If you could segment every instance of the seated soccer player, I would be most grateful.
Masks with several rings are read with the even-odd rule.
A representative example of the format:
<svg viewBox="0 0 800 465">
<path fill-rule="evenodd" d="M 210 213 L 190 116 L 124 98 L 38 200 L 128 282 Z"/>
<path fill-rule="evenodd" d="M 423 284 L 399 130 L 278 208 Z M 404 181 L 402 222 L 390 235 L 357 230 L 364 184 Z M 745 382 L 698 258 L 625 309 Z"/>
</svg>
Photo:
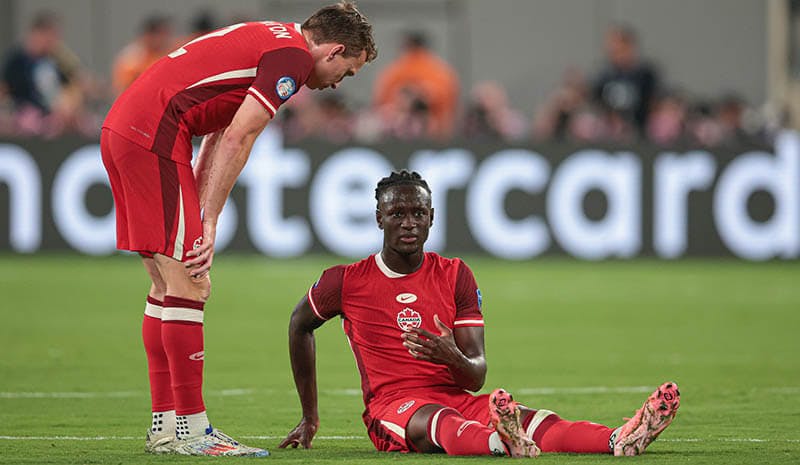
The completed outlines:
<svg viewBox="0 0 800 465">
<path fill-rule="evenodd" d="M 541 451 L 638 455 L 673 421 L 679 406 L 678 386 L 670 382 L 661 385 L 627 423 L 616 429 L 587 421 L 568 422 L 549 410 L 528 408 L 515 402 L 510 394 L 499 388 L 488 395 L 471 395 L 483 386 L 487 367 L 484 355 L 484 323 L 481 311 L 481 295 L 471 271 L 460 259 L 450 259 L 422 250 L 434 217 L 429 186 L 418 174 L 403 170 L 381 180 L 376 189 L 378 227 L 385 233 L 382 251 L 353 264 L 329 267 L 298 304 L 291 318 L 289 334 L 290 353 L 296 387 L 302 404 L 302 420 L 279 445 L 309 448 L 319 425 L 316 378 L 314 330 L 336 315 L 340 316 L 360 373 L 365 410 L 362 416 L 370 437 L 377 450 L 430 453 L 443 451 L 451 455 L 506 455 L 531 458 Z"/>
</svg>

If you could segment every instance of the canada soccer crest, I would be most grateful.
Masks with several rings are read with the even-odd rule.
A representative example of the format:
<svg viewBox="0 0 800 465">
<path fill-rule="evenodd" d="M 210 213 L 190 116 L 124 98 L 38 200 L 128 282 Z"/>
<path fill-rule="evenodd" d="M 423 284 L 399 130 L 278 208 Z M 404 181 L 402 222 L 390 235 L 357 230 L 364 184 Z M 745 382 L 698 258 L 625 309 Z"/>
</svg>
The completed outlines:
<svg viewBox="0 0 800 465">
<path fill-rule="evenodd" d="M 420 328 L 422 320 L 419 313 L 409 308 L 405 308 L 397 314 L 397 322 L 399 327 L 404 331 L 409 331 L 413 328 Z"/>
</svg>

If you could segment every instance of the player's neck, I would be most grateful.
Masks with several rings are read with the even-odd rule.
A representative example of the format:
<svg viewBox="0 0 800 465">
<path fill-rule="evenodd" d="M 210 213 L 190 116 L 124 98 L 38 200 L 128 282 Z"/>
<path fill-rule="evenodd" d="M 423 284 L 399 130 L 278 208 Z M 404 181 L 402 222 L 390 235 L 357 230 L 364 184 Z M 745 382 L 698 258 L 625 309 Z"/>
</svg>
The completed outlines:
<svg viewBox="0 0 800 465">
<path fill-rule="evenodd" d="M 398 253 L 390 249 L 384 248 L 380 253 L 383 262 L 387 268 L 396 273 L 405 275 L 410 274 L 416 271 L 422 266 L 424 259 L 424 251 L 421 250 L 412 254 L 407 255 Z"/>
</svg>

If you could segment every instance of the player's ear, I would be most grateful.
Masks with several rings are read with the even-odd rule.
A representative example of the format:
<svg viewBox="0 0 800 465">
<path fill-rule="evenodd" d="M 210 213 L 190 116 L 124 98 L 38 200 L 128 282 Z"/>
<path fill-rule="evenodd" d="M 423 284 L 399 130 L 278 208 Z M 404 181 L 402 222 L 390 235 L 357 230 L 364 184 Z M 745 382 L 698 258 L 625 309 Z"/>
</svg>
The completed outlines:
<svg viewBox="0 0 800 465">
<path fill-rule="evenodd" d="M 342 44 L 336 44 L 328 51 L 327 61 L 331 61 L 332 60 L 338 55 L 343 55 L 346 47 Z"/>
<path fill-rule="evenodd" d="M 431 208 L 430 211 L 430 226 L 434 225 L 433 224 L 434 218 L 434 208 Z"/>
<path fill-rule="evenodd" d="M 382 215 L 380 210 L 378 209 L 377 208 L 375 212 L 376 216 L 376 221 L 378 225 L 379 229 L 383 230 L 384 229 L 382 221 Z"/>
</svg>

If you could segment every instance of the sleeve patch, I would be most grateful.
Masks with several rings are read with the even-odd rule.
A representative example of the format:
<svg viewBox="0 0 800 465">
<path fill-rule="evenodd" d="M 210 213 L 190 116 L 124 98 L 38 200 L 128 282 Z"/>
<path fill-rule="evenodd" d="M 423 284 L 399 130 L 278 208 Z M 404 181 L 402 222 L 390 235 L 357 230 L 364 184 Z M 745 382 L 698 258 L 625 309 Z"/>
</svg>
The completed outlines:
<svg viewBox="0 0 800 465">
<path fill-rule="evenodd" d="M 290 97 L 296 92 L 297 88 L 295 80 L 288 76 L 283 76 L 277 81 L 276 88 L 276 92 L 282 100 L 286 100 Z"/>
</svg>

